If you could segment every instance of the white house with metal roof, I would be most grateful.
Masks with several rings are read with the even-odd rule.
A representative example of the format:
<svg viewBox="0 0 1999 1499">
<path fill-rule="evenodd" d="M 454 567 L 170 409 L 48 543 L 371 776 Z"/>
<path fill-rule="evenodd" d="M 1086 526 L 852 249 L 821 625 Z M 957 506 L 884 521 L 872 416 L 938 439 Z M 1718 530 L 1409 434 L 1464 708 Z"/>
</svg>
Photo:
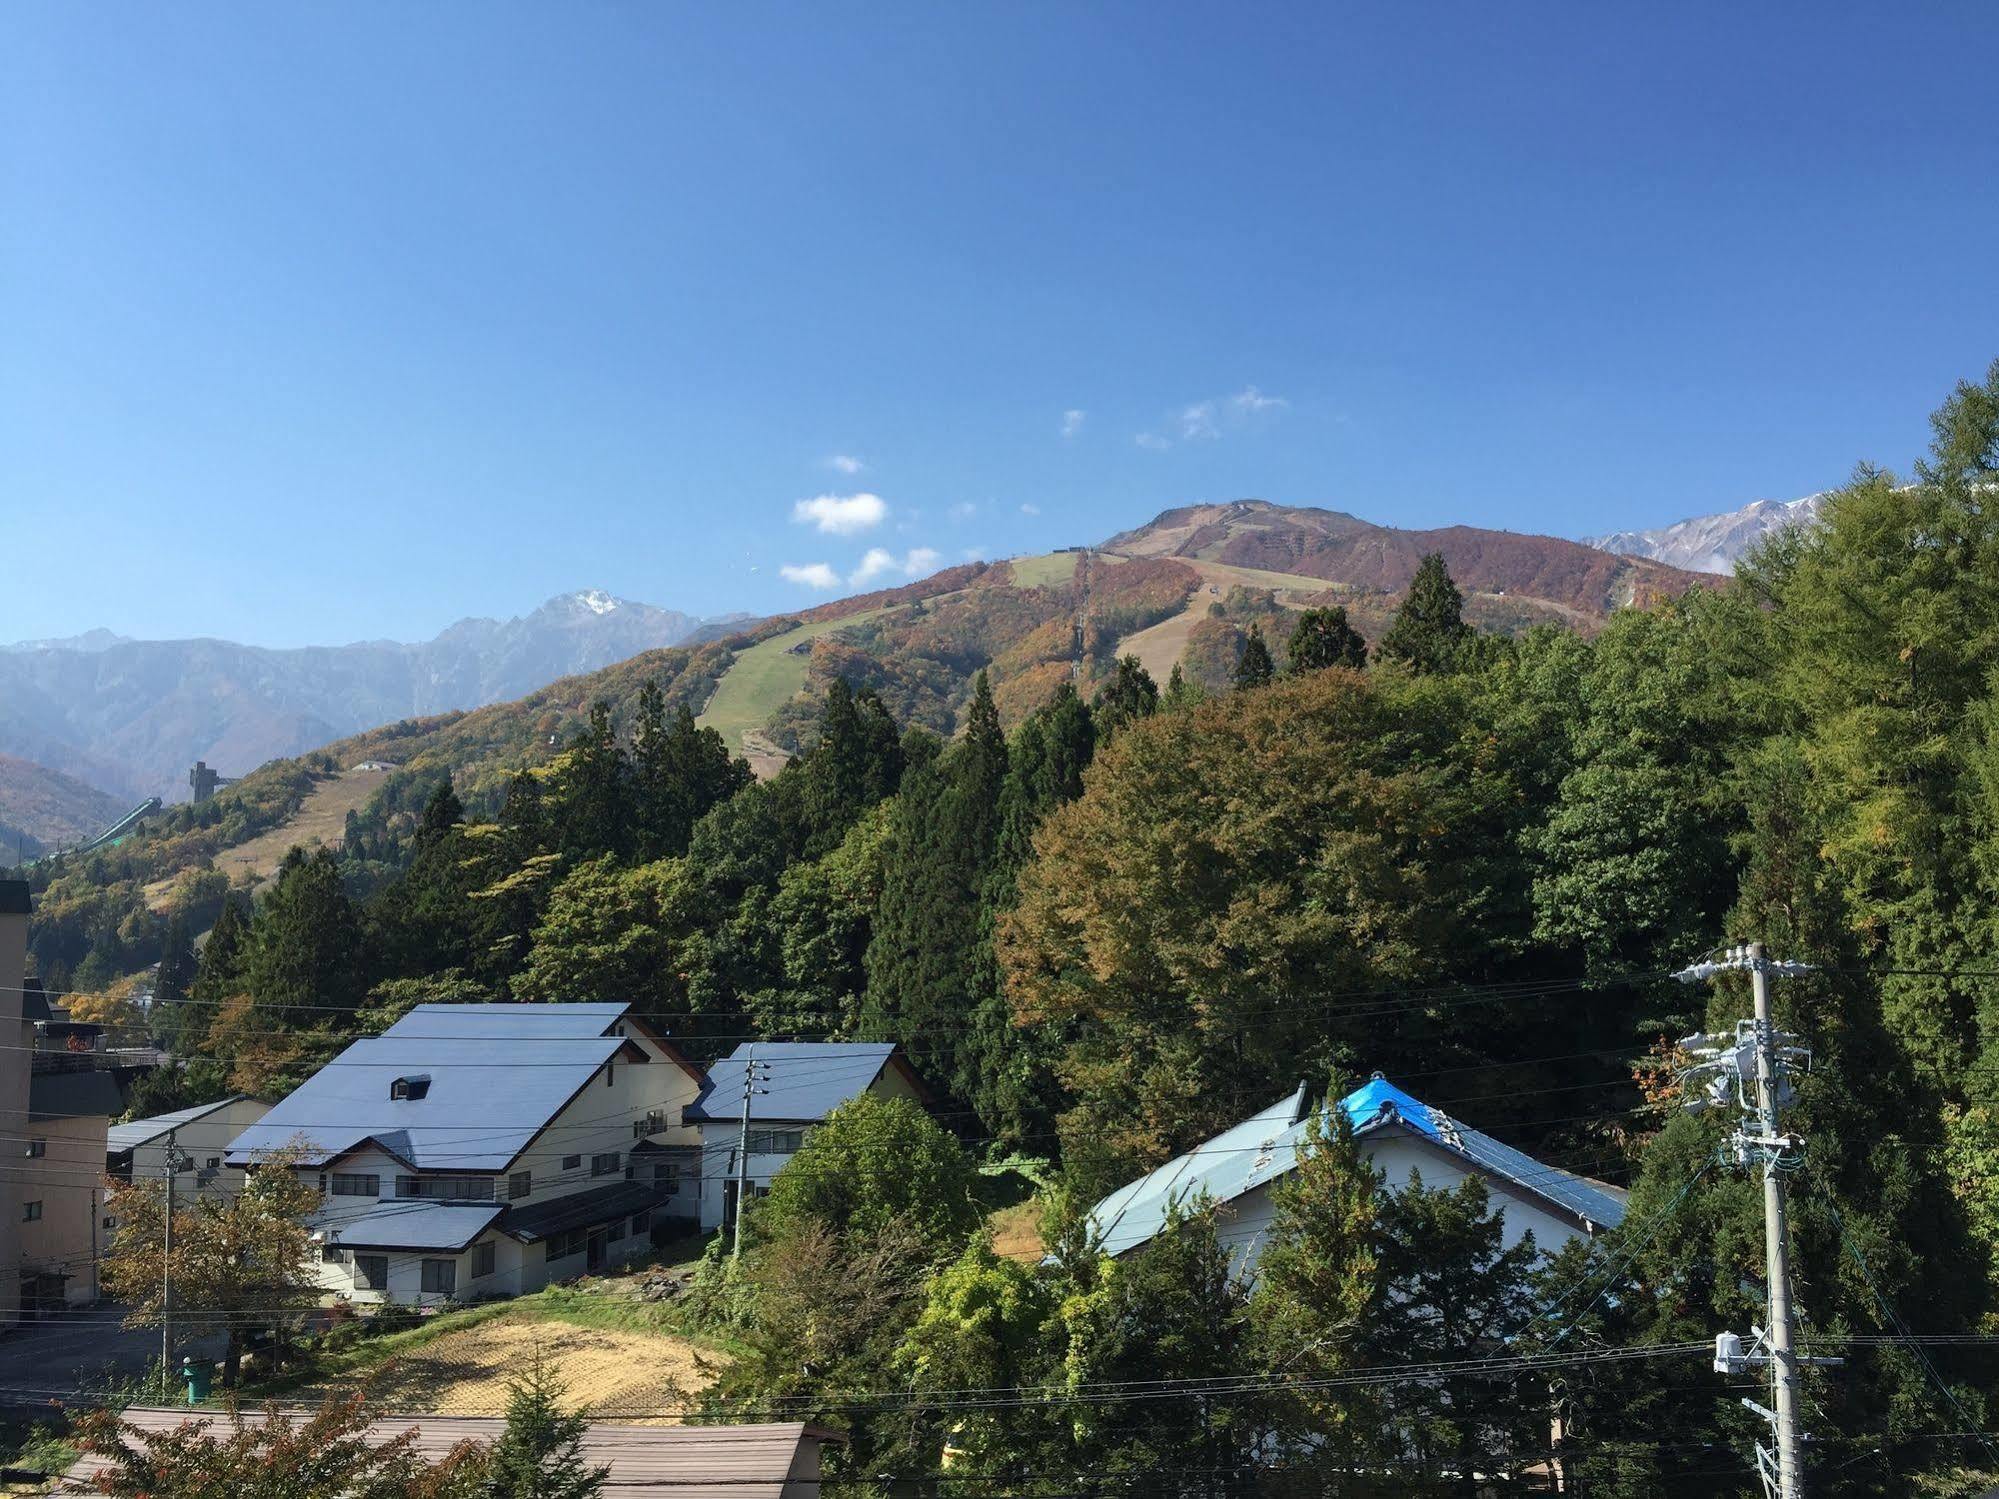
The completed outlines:
<svg viewBox="0 0 1999 1499">
<path fill-rule="evenodd" d="M 908 1098 L 928 1106 L 930 1095 L 898 1048 L 889 1043 L 754 1042 L 745 1044 L 710 1069 L 708 1081 L 683 1117 L 700 1130 L 702 1160 L 700 1222 L 705 1230 L 732 1225 L 740 1176 L 752 1197 L 767 1195 L 772 1178 L 791 1161 L 813 1129 L 837 1107 L 865 1093 Z M 739 1173 L 738 1150 L 747 1141 L 747 1152 Z M 746 1080 L 753 1065 L 757 1072 L 746 1095 Z"/>
<path fill-rule="evenodd" d="M 238 1169 L 283 1150 L 323 1195 L 321 1285 L 352 1300 L 424 1303 L 518 1294 L 645 1252 L 655 1215 L 693 1218 L 699 1210 L 699 1130 L 681 1121 L 705 1081 L 700 1069 L 620 1003 L 421 1005 L 374 1038 L 358 1040 L 232 1142 L 225 1163 Z"/>
<path fill-rule="evenodd" d="M 1555 1252 L 1571 1239 L 1618 1226 L 1624 1218 L 1624 1194 L 1617 1189 L 1547 1165 L 1424 1104 L 1378 1076 L 1338 1101 L 1363 1151 L 1390 1191 L 1404 1187 L 1418 1171 L 1426 1188 L 1451 1188 L 1473 1174 L 1483 1178 L 1494 1206 L 1502 1211 L 1504 1241 L 1509 1248 L 1531 1233 L 1538 1248 Z M 1162 1231 L 1172 1208 L 1205 1200 L 1217 1206 L 1219 1231 L 1239 1274 L 1251 1274 L 1276 1217 L 1270 1188 L 1295 1167 L 1305 1143 L 1310 1105 L 1303 1085 L 1293 1094 L 1101 1200 L 1091 1213 L 1104 1252 L 1117 1257 L 1139 1249 Z"/>
<path fill-rule="evenodd" d="M 190 1197 L 232 1197 L 242 1188 L 243 1169 L 224 1164 L 232 1141 L 269 1112 L 271 1104 L 244 1094 L 234 1094 L 217 1101 L 109 1127 L 106 1143 L 108 1174 L 123 1181 L 165 1179 L 170 1153 L 176 1155 L 176 1190 Z"/>
</svg>

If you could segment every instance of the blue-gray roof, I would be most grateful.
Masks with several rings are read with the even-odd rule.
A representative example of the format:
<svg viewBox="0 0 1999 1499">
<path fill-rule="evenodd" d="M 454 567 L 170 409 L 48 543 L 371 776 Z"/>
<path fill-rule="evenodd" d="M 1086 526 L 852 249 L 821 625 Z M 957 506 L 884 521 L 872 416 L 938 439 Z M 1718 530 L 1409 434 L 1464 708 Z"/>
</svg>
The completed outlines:
<svg viewBox="0 0 1999 1499">
<path fill-rule="evenodd" d="M 231 1142 L 229 1163 L 244 1164 L 255 1154 L 297 1147 L 305 1164 L 322 1164 L 372 1142 L 418 1170 L 485 1172 L 504 1170 L 608 1060 L 631 1042 L 603 1033 L 626 1006 L 550 1005 L 420 1005 L 379 1037 L 357 1041 Z M 422 1098 L 391 1099 L 395 1079 L 428 1073 L 432 1082 Z"/>
<path fill-rule="evenodd" d="M 515 1003 L 436 1004 L 418 1005 L 383 1031 L 381 1039 L 454 1039 L 462 1037 L 504 1037 L 512 1039 L 587 1038 L 603 1037 L 631 1009 L 627 1003 Z"/>
<path fill-rule="evenodd" d="M 1164 1226 L 1171 1207 L 1205 1197 L 1217 1204 L 1229 1202 L 1286 1174 L 1294 1167 L 1306 1137 L 1307 1092 L 1303 1088 L 1240 1124 L 1102 1199 L 1091 1213 L 1105 1253 L 1120 1255 L 1150 1241 Z M 1545 1164 L 1426 1105 L 1378 1077 L 1339 1101 L 1357 1137 L 1392 1127 L 1405 1128 L 1438 1149 L 1538 1197 L 1564 1215 L 1592 1229 L 1615 1227 L 1624 1219 L 1624 1201 L 1614 1190 Z"/>
<path fill-rule="evenodd" d="M 464 1249 L 498 1218 L 504 1208 L 493 1204 L 447 1204 L 412 1201 L 386 1202 L 363 1215 L 339 1219 L 326 1227 L 329 1242 L 349 1250 L 427 1250 L 456 1252 Z"/>
<path fill-rule="evenodd" d="M 752 1121 L 785 1122 L 815 1122 L 871 1087 L 896 1052 L 891 1043 L 788 1043 L 760 1042 L 742 1044 L 730 1057 L 714 1064 L 696 1101 L 685 1109 L 685 1118 L 695 1122 L 742 1122 L 744 1073 L 752 1054 L 767 1074 L 752 1099 L 749 1116 Z"/>
<path fill-rule="evenodd" d="M 107 1151 L 111 1153 L 131 1151 L 181 1126 L 191 1124 L 248 1096 L 239 1092 L 219 1100 L 138 1120 L 112 1125 L 107 1132 Z"/>
</svg>

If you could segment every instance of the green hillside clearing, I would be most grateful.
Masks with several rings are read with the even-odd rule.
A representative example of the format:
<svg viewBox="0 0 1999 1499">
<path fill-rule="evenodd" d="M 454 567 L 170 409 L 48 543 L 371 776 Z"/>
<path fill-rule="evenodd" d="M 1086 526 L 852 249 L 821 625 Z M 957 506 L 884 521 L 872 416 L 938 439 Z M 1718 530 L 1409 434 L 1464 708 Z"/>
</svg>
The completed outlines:
<svg viewBox="0 0 1999 1499">
<path fill-rule="evenodd" d="M 1009 564 L 1014 582 L 1020 587 L 1051 587 L 1068 583 L 1075 575 L 1079 553 L 1072 551 L 1009 559 Z"/>
<path fill-rule="evenodd" d="M 714 727 L 735 754 L 751 749 L 750 736 L 767 725 L 775 713 L 806 687 L 811 653 L 794 648 L 835 631 L 870 620 L 885 611 L 879 610 L 809 622 L 741 651 L 721 678 L 697 720 L 702 727 Z"/>
</svg>

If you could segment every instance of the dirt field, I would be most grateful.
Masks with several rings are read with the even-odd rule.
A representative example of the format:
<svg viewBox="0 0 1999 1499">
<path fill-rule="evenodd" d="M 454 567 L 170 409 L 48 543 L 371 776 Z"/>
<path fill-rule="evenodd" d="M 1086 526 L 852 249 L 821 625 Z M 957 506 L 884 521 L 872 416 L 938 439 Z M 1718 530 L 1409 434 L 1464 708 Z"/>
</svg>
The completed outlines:
<svg viewBox="0 0 1999 1499">
<path fill-rule="evenodd" d="M 536 1349 L 546 1352 L 568 1387 L 568 1405 L 596 1417 L 640 1424 L 663 1424 L 711 1379 L 697 1366 L 695 1345 L 670 1335 L 598 1329 L 548 1319 L 502 1316 L 421 1344 L 386 1363 L 368 1384 L 372 1396 L 390 1409 L 430 1411 L 446 1415 L 496 1415 L 504 1412 L 508 1381 L 519 1374 Z M 305 1398 L 317 1398 L 324 1390 L 301 1392 Z"/>
<path fill-rule="evenodd" d="M 384 770 L 348 770 L 318 783 L 295 815 L 286 822 L 215 856 L 214 867 L 235 882 L 246 871 L 260 883 L 274 874 L 291 847 L 333 845 L 343 837 L 347 812 L 359 809 L 391 774 Z M 149 901 L 164 900 L 172 882 L 169 878 L 146 887 Z"/>
</svg>

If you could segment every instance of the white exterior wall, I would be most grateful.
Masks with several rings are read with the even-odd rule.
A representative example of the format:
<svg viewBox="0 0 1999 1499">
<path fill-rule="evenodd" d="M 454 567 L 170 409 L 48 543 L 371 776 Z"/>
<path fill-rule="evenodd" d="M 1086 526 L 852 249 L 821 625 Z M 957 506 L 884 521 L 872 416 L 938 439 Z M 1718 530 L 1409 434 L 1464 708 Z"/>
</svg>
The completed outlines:
<svg viewBox="0 0 1999 1499">
<path fill-rule="evenodd" d="M 536 1204 L 621 1183 L 632 1163 L 631 1149 L 643 1138 L 660 1145 L 693 1147 L 699 1145 L 699 1129 L 681 1122 L 682 1109 L 699 1095 L 699 1082 L 642 1034 L 626 1037 L 650 1057 L 644 1064 L 618 1058 L 597 1073 L 503 1172 L 437 1170 L 417 1172 L 376 1147 L 359 1150 L 324 1167 L 300 1168 L 300 1175 L 316 1185 L 322 1173 L 328 1182 L 315 1226 L 328 1233 L 337 1247 L 340 1223 L 395 1201 L 397 1175 L 491 1177 L 496 1205 L 517 1201 Z M 524 1294 L 585 1272 L 587 1257 L 579 1253 L 548 1265 L 543 1243 L 521 1244 L 495 1226 L 480 1237 L 495 1244 L 495 1269 L 490 1276 L 472 1276 L 477 1242 L 458 1255 L 398 1250 L 343 1249 L 340 1262 L 321 1262 L 318 1279 L 325 1290 L 360 1303 L 433 1304 L 448 1298 L 421 1290 L 421 1260 L 450 1258 L 457 1262 L 456 1300 Z M 387 1292 L 360 1287 L 354 1255 L 380 1253 L 390 1261 Z M 335 1173 L 378 1176 L 379 1197 L 334 1196 L 330 1190 Z M 651 1251 L 650 1235 L 628 1233 L 607 1245 L 606 1264 L 620 1263 Z M 510 1177 L 525 1170 L 533 1178 L 526 1198 L 510 1198 Z M 644 1137 L 634 1135 L 634 1122 L 657 1112 L 665 1127 Z M 593 1177 L 592 1157 L 616 1152 L 618 1170 Z M 575 1168 L 563 1165 L 571 1155 L 579 1160 Z M 650 1170 L 647 1156 L 637 1158 Z"/>
<path fill-rule="evenodd" d="M 741 1137 L 741 1121 L 701 1124 L 700 1227 L 710 1232 L 724 1223 L 726 1184 L 736 1179 L 736 1153 Z M 790 1154 L 751 1153 L 747 1162 L 747 1184 L 753 1197 L 767 1193 L 772 1179 L 792 1159 Z M 888 1065 L 866 1091 L 884 1098 L 907 1098 L 921 1103 L 922 1095 L 894 1065 Z M 753 1120 L 750 1132 L 799 1130 L 808 1138 L 817 1124 Z"/>
<path fill-rule="evenodd" d="M 178 1174 L 175 1191 L 188 1197 L 234 1197 L 243 1188 L 245 1173 L 240 1169 L 220 1165 L 235 1137 L 268 1114 L 271 1105 L 258 1099 L 238 1099 L 175 1131 L 178 1148 L 193 1161 L 193 1167 Z M 164 1135 L 132 1150 L 132 1180 L 162 1179 L 166 1170 L 168 1137 Z M 212 1160 L 218 1163 L 213 1169 L 207 1164 Z"/>
<path fill-rule="evenodd" d="M 1501 1211 L 1503 1244 L 1509 1250 L 1531 1232 L 1538 1250 L 1557 1253 L 1570 1239 L 1586 1236 L 1567 1219 L 1552 1212 L 1542 1200 L 1409 1133 L 1386 1130 L 1360 1137 L 1361 1151 L 1382 1176 L 1385 1189 L 1398 1192 L 1408 1185 L 1412 1173 L 1419 1172 L 1426 1190 L 1453 1189 L 1469 1175 L 1478 1174 L 1484 1180 L 1492 1205 Z M 1218 1236 L 1229 1249 L 1235 1272 L 1240 1275 L 1252 1270 L 1270 1234 L 1275 1214 L 1270 1182 L 1223 1206 L 1218 1217 Z"/>
<path fill-rule="evenodd" d="M 43 1155 L 26 1159 L 26 1144 L 11 1145 L 18 1162 L 9 1174 L 17 1182 L 21 1201 L 40 1203 L 38 1219 L 19 1223 L 20 1274 L 48 1273 L 66 1276 L 62 1297 L 68 1305 L 88 1304 L 98 1298 L 98 1261 L 105 1243 L 102 1178 L 108 1120 L 102 1115 L 35 1120 L 27 1125 L 31 1139 L 42 1142 Z"/>
</svg>

